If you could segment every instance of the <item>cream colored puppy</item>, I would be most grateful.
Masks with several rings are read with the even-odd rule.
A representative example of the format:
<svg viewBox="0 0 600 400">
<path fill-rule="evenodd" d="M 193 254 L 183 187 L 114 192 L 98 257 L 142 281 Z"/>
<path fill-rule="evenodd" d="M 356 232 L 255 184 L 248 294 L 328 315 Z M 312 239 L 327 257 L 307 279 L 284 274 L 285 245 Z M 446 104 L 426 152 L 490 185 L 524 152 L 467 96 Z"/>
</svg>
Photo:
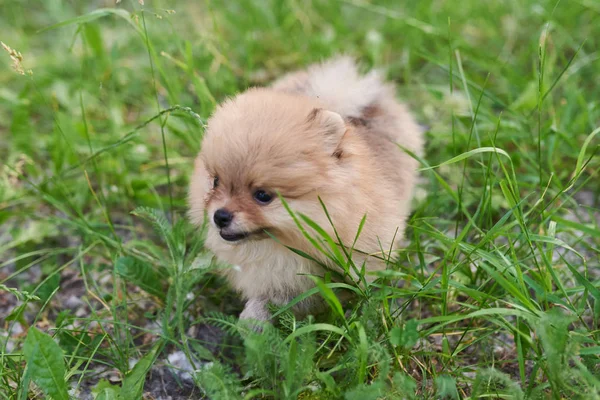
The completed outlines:
<svg viewBox="0 0 600 400">
<path fill-rule="evenodd" d="M 399 148 L 396 143 L 419 154 L 423 145 L 421 130 L 404 106 L 396 101 L 394 88 L 374 72 L 361 76 L 352 60 L 342 57 L 283 77 L 268 88 L 253 88 L 223 103 L 209 120 L 201 151 L 196 161 L 189 192 L 190 220 L 200 226 L 206 217 L 209 221 L 206 245 L 221 260 L 236 267 L 225 271 L 227 279 L 248 302 L 240 317 L 261 320 L 269 319 L 268 302 L 282 305 L 315 285 L 307 275 L 324 276 L 323 267 L 289 250 L 286 246 L 301 250 L 329 267 L 338 269 L 306 240 L 278 197 L 278 192 L 295 212 L 307 215 L 335 238 L 335 234 L 318 199 L 323 201 L 343 245 L 352 246 L 362 218 L 366 214 L 366 223 L 352 253 L 353 262 L 360 268 L 365 261 L 367 271 L 381 270 L 386 266 L 381 260 L 398 247 L 409 210 L 418 163 Z M 294 310 L 299 314 L 315 311 L 321 302 L 309 299 L 297 305 Z"/>
</svg>

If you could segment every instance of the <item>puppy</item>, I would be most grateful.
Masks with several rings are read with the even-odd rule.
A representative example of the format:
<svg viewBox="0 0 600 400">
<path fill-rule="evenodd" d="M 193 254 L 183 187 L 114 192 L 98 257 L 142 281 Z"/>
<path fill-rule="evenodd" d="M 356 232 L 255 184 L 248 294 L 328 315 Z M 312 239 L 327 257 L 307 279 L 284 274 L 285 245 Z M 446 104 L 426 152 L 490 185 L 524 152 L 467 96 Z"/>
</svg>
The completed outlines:
<svg viewBox="0 0 600 400">
<path fill-rule="evenodd" d="M 356 279 L 357 272 L 364 265 L 367 272 L 384 269 L 392 251 L 397 249 L 402 238 L 414 186 L 417 162 L 395 144 L 419 154 L 422 147 L 422 134 L 420 128 L 404 106 L 396 101 L 394 88 L 374 72 L 361 76 L 351 58 L 342 57 L 285 76 L 267 88 L 253 88 L 221 104 L 209 120 L 201 151 L 196 160 L 189 191 L 189 217 L 194 224 L 202 225 L 205 217 L 209 220 L 206 245 L 220 260 L 236 266 L 224 272 L 228 280 L 247 302 L 240 318 L 266 320 L 270 318 L 267 304 L 283 305 L 315 285 L 309 275 L 323 276 L 326 268 L 342 270 L 306 239 L 278 196 L 285 200 L 294 213 L 307 215 L 345 248 L 357 268 L 351 268 L 351 278 Z M 313 296 L 295 306 L 294 311 L 299 315 L 316 311 L 322 303 Z M 311 256 L 311 260 L 288 249 L 297 249 Z M 319 234 L 305 225 L 305 230 L 319 239 Z M 366 221 L 358 238 L 357 232 L 365 214 Z"/>
</svg>

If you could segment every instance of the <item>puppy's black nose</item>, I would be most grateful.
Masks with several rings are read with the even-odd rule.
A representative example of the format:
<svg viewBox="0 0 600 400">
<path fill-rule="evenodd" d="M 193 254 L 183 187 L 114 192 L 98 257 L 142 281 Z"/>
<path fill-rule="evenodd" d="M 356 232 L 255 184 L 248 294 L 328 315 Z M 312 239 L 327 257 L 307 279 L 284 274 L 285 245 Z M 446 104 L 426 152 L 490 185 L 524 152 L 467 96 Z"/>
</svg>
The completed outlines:
<svg viewBox="0 0 600 400">
<path fill-rule="evenodd" d="M 222 208 L 216 211 L 213 218 L 216 225 L 220 228 L 224 228 L 228 226 L 231 222 L 233 218 L 233 214 L 226 209 Z"/>
</svg>

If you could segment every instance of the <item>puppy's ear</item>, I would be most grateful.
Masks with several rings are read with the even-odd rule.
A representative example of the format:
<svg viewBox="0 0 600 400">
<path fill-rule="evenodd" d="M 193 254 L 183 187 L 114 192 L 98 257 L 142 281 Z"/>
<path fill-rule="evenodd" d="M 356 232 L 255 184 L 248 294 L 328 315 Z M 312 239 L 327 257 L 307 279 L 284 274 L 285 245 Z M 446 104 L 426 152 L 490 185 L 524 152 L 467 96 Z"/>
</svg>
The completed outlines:
<svg viewBox="0 0 600 400">
<path fill-rule="evenodd" d="M 340 144 L 347 129 L 343 118 L 337 113 L 319 108 L 314 108 L 307 118 L 307 122 L 314 126 L 317 131 L 321 134 L 324 140 L 325 148 L 332 156 L 341 157 L 341 149 Z"/>
</svg>

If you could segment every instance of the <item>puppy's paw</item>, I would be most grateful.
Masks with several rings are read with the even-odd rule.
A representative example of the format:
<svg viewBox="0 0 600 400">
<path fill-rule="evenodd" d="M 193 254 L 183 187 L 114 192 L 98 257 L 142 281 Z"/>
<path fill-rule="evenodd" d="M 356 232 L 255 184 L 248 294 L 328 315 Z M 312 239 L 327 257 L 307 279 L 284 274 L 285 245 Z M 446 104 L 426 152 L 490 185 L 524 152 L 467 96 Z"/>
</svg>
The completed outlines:
<svg viewBox="0 0 600 400">
<path fill-rule="evenodd" d="M 250 299 L 246 304 L 243 311 L 240 315 L 240 319 L 248 319 L 260 321 L 267 321 L 271 318 L 271 314 L 268 309 L 268 301 L 265 299 Z"/>
<path fill-rule="evenodd" d="M 271 318 L 271 314 L 268 308 L 268 301 L 265 299 L 249 299 L 239 317 L 239 322 L 242 326 L 246 326 L 255 331 L 258 332 L 262 331 L 264 325 L 269 322 Z"/>
</svg>

